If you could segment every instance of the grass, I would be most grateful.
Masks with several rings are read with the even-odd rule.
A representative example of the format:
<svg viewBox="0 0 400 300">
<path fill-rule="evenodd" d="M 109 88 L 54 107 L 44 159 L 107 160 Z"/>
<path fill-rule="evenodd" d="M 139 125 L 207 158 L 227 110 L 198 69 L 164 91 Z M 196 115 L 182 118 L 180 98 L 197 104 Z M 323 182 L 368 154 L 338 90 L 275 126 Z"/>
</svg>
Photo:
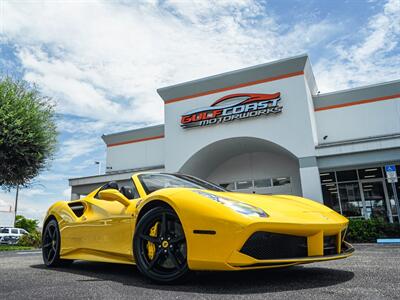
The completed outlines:
<svg viewBox="0 0 400 300">
<path fill-rule="evenodd" d="M 0 251 L 7 251 L 24 250 L 31 250 L 35 248 L 27 246 L 10 245 L 0 245 Z"/>
</svg>

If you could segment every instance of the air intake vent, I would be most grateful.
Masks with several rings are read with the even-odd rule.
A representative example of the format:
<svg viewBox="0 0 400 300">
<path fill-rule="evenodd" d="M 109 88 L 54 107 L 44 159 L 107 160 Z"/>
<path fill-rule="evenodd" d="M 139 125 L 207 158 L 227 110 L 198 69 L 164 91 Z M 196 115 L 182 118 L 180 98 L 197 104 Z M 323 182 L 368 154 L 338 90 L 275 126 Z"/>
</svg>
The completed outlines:
<svg viewBox="0 0 400 300">
<path fill-rule="evenodd" d="M 289 235 L 264 232 L 255 232 L 245 243 L 240 251 L 242 253 L 250 256 L 256 259 L 262 260 L 269 259 L 290 258 L 307 257 L 308 253 L 307 244 L 307 238 L 305 237 Z"/>
<path fill-rule="evenodd" d="M 68 203 L 68 205 L 77 217 L 81 217 L 83 214 L 85 210 L 85 207 L 83 203 L 81 202 L 71 202 L 73 203 Z"/>
<path fill-rule="evenodd" d="M 335 235 L 333 236 L 324 236 L 324 255 L 332 255 L 337 254 L 337 249 L 336 244 L 337 236 Z"/>
</svg>

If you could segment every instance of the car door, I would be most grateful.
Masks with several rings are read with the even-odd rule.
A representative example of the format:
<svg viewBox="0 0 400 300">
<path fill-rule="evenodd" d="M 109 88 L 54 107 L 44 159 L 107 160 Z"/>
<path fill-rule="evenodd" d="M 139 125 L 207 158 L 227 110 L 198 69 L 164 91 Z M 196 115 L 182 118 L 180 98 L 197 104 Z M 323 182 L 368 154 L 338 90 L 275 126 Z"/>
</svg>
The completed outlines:
<svg viewBox="0 0 400 300">
<path fill-rule="evenodd" d="M 117 201 L 110 201 L 99 199 L 99 196 L 87 198 L 83 200 L 85 208 L 83 215 L 77 221 L 65 228 L 63 233 L 65 240 L 68 240 L 67 246 L 71 248 L 73 247 L 78 248 L 119 254 L 131 256 L 132 254 L 133 218 L 136 208 L 136 202 L 139 200 L 137 192 L 130 198 L 130 204 L 126 206 Z"/>
<path fill-rule="evenodd" d="M 126 254 L 126 255 L 131 253 L 131 239 L 133 227 L 132 218 L 134 211 L 132 211 L 132 205 L 126 206 L 116 201 L 109 201 L 93 198 L 87 201 L 88 207 L 87 212 L 84 216 L 82 222 L 82 234 L 85 235 L 87 248 L 95 250 L 115 253 Z"/>
</svg>

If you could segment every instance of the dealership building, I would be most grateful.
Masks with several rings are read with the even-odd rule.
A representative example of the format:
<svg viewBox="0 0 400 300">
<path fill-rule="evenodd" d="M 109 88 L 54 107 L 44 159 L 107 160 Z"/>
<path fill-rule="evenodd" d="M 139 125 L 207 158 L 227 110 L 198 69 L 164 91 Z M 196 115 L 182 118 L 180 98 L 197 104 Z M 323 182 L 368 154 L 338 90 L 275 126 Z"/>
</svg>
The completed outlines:
<svg viewBox="0 0 400 300">
<path fill-rule="evenodd" d="M 187 173 L 219 184 L 227 189 L 242 192 L 264 194 L 294 194 L 322 202 L 348 217 L 364 217 L 381 216 L 392 222 L 398 218 L 392 186 L 386 180 L 384 165 L 395 165 L 400 176 L 400 80 L 382 83 L 324 94 L 319 94 L 308 56 L 302 55 L 158 89 L 158 93 L 163 101 L 165 116 L 165 124 L 104 135 L 102 138 L 107 146 L 106 173 L 102 175 L 70 179 L 73 200 L 79 198 L 105 182 L 116 181 L 122 185 L 129 184 L 129 178 L 135 171 L 158 171 Z M 395 185 L 400 196 L 399 183 Z"/>
</svg>

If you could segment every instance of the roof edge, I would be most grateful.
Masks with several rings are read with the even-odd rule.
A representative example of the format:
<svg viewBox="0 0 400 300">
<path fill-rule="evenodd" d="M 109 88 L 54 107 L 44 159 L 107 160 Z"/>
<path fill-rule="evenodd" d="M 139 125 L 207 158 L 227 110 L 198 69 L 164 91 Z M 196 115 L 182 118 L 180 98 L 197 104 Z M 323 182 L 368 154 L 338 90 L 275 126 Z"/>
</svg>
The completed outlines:
<svg viewBox="0 0 400 300">
<path fill-rule="evenodd" d="M 166 103 L 178 98 L 195 98 L 195 95 L 214 91 L 218 92 L 217 90 L 236 86 L 237 85 L 259 81 L 263 79 L 272 78 L 280 79 L 286 75 L 306 70 L 309 75 L 307 79 L 311 81 L 309 83 L 313 90 L 316 85 L 314 77 L 312 73 L 311 66 L 309 62 L 309 58 L 307 54 L 299 55 L 253 66 L 227 72 L 181 83 L 157 89 L 157 92 Z"/>
</svg>

